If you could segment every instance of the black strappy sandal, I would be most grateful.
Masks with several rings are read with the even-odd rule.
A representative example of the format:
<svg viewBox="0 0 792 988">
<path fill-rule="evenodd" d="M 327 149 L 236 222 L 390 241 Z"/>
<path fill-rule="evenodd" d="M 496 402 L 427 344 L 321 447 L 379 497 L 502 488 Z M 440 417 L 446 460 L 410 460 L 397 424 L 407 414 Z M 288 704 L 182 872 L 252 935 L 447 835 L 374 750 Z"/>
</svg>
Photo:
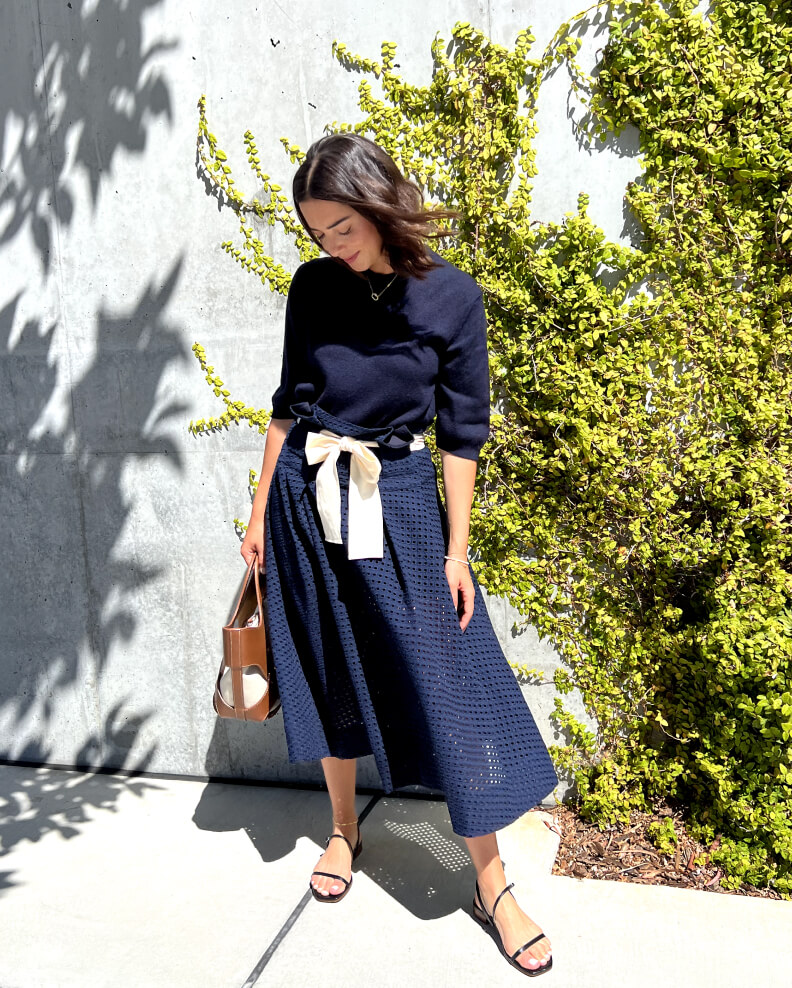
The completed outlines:
<svg viewBox="0 0 792 988">
<path fill-rule="evenodd" d="M 314 898 L 319 902 L 332 903 L 340 901 L 347 893 L 352 883 L 352 875 L 349 880 L 339 875 L 318 871 L 313 871 L 311 876 L 316 875 L 333 878 L 344 883 L 345 887 L 340 893 L 330 894 L 332 893 L 323 894 L 317 891 L 311 882 L 309 882 L 309 887 Z M 353 848 L 348 839 L 341 834 L 333 834 L 328 837 L 325 842 L 325 847 L 327 848 L 331 839 L 335 838 L 339 838 L 345 841 L 352 854 L 352 863 L 358 857 L 362 850 L 362 840 L 360 834 L 360 829 L 358 825 L 358 837 L 356 846 Z"/>
<path fill-rule="evenodd" d="M 536 976 L 545 973 L 551 969 L 553 961 L 552 956 L 546 964 L 534 969 L 527 968 L 518 963 L 516 958 L 540 940 L 545 937 L 545 933 L 541 933 L 523 945 L 511 955 L 507 954 L 501 937 L 494 922 L 494 913 L 501 898 L 515 886 L 512 882 L 504 888 L 497 897 L 493 905 L 492 914 L 487 913 L 483 905 L 483 900 L 476 880 L 475 894 L 473 906 L 473 915 L 485 927 L 491 926 L 497 940 L 500 951 L 512 966 L 528 976 Z"/>
</svg>

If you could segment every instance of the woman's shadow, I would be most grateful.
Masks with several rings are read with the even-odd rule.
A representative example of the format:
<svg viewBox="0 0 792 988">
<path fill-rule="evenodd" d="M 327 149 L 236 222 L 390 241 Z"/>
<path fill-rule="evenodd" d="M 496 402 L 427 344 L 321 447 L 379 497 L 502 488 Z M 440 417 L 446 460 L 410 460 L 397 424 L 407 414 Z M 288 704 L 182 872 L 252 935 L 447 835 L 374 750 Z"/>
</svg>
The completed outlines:
<svg viewBox="0 0 792 988">
<path fill-rule="evenodd" d="M 215 832 L 245 831 L 265 865 L 293 854 L 301 837 L 307 837 L 317 849 L 304 880 L 307 889 L 310 870 L 323 852 L 331 818 L 327 791 L 312 780 L 322 777 L 319 762 L 289 763 L 282 714 L 265 723 L 246 723 L 218 717 L 204 761 L 208 780 L 193 814 L 193 821 L 200 830 Z M 451 914 L 471 899 L 475 875 L 463 838 L 453 832 L 445 801 L 416 786 L 388 796 L 382 794 L 382 786 L 372 755 L 358 760 L 356 805 L 364 847 L 352 874 L 364 873 L 419 919 L 433 919 Z M 242 582 L 230 602 L 226 622 L 231 618 Z M 210 696 L 212 685 L 207 681 L 201 695 Z M 218 663 L 223 648 L 218 640 Z"/>
<path fill-rule="evenodd" d="M 356 803 L 364 849 L 354 866 L 353 875 L 364 874 L 415 916 L 426 921 L 452 914 L 471 899 L 475 875 L 463 838 L 453 832 L 444 800 L 416 797 L 409 793 L 387 795 L 358 793 Z M 231 782 L 211 782 L 204 788 L 192 819 L 199 829 L 216 832 L 245 831 L 265 865 L 293 854 L 301 837 L 307 837 L 316 847 L 315 863 L 321 854 L 329 831 L 330 807 L 326 791 L 268 785 L 242 785 Z M 295 867 L 304 867 L 301 861 L 295 855 Z M 309 875 L 306 871 L 305 886 L 307 890 Z"/>
</svg>

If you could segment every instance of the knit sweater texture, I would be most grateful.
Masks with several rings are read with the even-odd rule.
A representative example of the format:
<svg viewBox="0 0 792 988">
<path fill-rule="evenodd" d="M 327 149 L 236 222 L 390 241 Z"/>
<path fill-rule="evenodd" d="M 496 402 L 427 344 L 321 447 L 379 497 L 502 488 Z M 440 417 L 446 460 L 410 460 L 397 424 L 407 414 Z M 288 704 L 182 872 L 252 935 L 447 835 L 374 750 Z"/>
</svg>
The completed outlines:
<svg viewBox="0 0 792 988">
<path fill-rule="evenodd" d="M 419 434 L 434 421 L 438 448 L 464 458 L 476 459 L 489 433 L 490 395 L 486 321 L 481 291 L 473 279 L 432 251 L 428 252 L 437 265 L 423 279 L 366 272 L 363 277 L 332 258 L 324 257 L 303 263 L 293 276 L 287 299 L 281 381 L 272 398 L 273 417 L 284 419 L 300 417 L 300 411 L 314 403 L 335 417 L 369 428 L 393 427 Z M 377 301 L 371 297 L 372 291 L 382 295 Z"/>
</svg>

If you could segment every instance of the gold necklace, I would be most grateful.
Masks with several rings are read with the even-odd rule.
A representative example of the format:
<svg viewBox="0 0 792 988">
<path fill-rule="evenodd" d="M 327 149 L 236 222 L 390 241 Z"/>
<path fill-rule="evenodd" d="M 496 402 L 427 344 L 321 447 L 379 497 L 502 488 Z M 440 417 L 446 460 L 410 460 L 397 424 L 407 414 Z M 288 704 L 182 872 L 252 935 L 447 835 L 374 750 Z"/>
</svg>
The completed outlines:
<svg viewBox="0 0 792 988">
<path fill-rule="evenodd" d="M 385 291 L 391 286 L 398 276 L 398 274 L 394 274 L 394 276 L 391 280 L 379 293 L 375 293 L 372 286 L 368 275 L 365 276 L 369 285 L 372 300 L 378 300 Z"/>
</svg>

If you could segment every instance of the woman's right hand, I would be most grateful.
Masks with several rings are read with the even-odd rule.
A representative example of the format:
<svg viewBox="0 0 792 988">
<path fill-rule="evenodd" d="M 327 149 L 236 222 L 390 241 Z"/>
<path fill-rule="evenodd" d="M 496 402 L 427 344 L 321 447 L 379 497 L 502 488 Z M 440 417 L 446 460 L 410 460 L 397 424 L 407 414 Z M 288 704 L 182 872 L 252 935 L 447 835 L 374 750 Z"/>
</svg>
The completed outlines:
<svg viewBox="0 0 792 988">
<path fill-rule="evenodd" d="M 241 554 L 248 566 L 255 555 L 258 559 L 258 564 L 261 571 L 265 572 L 265 525 L 264 520 L 251 517 L 246 533 L 240 548 Z"/>
<path fill-rule="evenodd" d="M 249 524 L 240 551 L 248 566 L 255 555 L 262 573 L 266 568 L 265 551 L 266 507 L 270 485 L 285 438 L 295 420 L 272 418 L 267 429 L 263 461 L 252 506 Z"/>
</svg>

